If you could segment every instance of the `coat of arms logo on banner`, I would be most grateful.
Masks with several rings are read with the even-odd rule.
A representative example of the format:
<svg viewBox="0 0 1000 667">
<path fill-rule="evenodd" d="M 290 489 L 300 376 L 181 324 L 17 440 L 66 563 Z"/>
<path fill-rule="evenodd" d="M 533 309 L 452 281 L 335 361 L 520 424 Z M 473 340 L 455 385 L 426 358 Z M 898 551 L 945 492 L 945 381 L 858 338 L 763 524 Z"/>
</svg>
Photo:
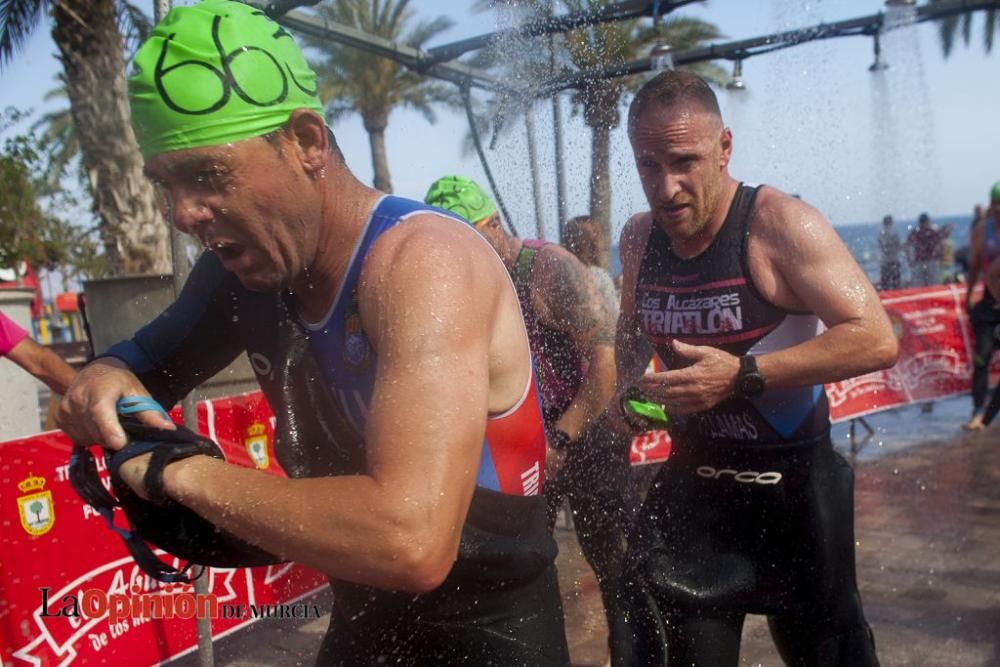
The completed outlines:
<svg viewBox="0 0 1000 667">
<path fill-rule="evenodd" d="M 17 498 L 19 515 L 23 529 L 30 535 L 39 536 L 48 532 L 54 524 L 54 505 L 51 490 L 44 490 L 47 479 L 29 474 L 30 475 L 17 484 L 19 489 L 24 495 Z"/>
</svg>

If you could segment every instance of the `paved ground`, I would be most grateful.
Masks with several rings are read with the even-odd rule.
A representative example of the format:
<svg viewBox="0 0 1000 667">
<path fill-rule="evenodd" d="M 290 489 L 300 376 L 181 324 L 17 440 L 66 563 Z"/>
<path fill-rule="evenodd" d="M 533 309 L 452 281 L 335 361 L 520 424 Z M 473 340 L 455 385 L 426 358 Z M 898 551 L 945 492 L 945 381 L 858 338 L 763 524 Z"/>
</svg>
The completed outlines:
<svg viewBox="0 0 1000 667">
<path fill-rule="evenodd" d="M 890 429 L 876 425 L 876 437 L 857 457 L 856 516 L 858 576 L 868 617 L 874 629 L 883 666 L 966 667 L 1000 665 L 1000 424 L 977 434 L 965 435 L 948 426 L 948 437 L 872 453 L 893 437 Z M 300 625 L 286 620 L 264 621 L 215 643 L 215 665 L 229 667 L 256 667 L 264 665 L 311 665 L 326 623 L 326 617 Z M 605 629 L 596 582 L 583 561 L 571 531 L 559 530 L 560 556 L 559 563 L 571 655 L 576 665 L 599 665 L 604 660 Z M 744 630 L 741 665 L 781 666 L 768 634 L 764 619 L 751 616 Z M 891 418 L 905 423 L 907 431 L 921 430 L 917 419 L 931 419 L 915 411 Z M 194 655 L 175 661 L 174 667 L 186 667 L 199 664 Z M 329 606 L 329 594 L 323 594 L 317 604 Z"/>
</svg>

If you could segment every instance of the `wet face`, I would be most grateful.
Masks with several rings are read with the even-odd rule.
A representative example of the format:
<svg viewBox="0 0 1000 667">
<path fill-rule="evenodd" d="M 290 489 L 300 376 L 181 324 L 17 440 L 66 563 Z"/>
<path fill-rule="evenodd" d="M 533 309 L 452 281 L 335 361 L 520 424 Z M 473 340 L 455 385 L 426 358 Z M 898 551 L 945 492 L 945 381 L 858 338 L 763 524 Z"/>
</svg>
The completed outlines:
<svg viewBox="0 0 1000 667">
<path fill-rule="evenodd" d="M 263 138 L 255 138 L 220 147 L 197 148 L 158 155 L 147 160 L 145 171 L 156 187 L 165 217 L 181 231 L 198 239 L 206 249 L 216 254 L 226 269 L 236 275 L 246 288 L 256 291 L 276 291 L 288 287 L 311 264 L 317 244 L 318 220 L 309 219 L 310 209 L 318 211 L 310 181 L 284 153 L 280 138 L 272 142 Z"/>
<path fill-rule="evenodd" d="M 667 106 L 654 103 L 635 119 L 630 129 L 630 139 L 639 176 L 655 220 L 675 242 L 688 241 L 704 231 L 721 206 L 732 145 L 731 132 L 723 127 L 720 118 L 695 104 L 678 104 Z"/>
<path fill-rule="evenodd" d="M 493 248 L 499 252 L 501 239 L 503 235 L 500 226 L 499 214 L 495 213 L 490 216 L 471 225 L 490 243 Z"/>
</svg>

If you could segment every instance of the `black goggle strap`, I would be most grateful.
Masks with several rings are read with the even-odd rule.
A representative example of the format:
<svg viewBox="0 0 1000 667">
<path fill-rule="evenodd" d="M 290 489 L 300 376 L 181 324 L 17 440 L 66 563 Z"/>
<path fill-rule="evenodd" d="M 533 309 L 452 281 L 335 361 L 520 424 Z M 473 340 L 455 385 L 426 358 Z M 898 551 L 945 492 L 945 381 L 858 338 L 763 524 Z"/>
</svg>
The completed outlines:
<svg viewBox="0 0 1000 667">
<path fill-rule="evenodd" d="M 78 444 L 74 444 L 70 459 L 69 477 L 71 484 L 79 495 L 89 504 L 101 513 L 107 519 L 118 505 L 117 501 L 107 490 L 101 482 L 96 467 L 96 462 L 89 448 Z"/>
<path fill-rule="evenodd" d="M 79 495 L 99 513 L 109 528 L 120 536 L 131 556 L 143 571 L 159 581 L 167 583 L 189 583 L 194 579 L 187 572 L 193 566 L 190 562 L 180 569 L 164 563 L 140 537 L 130 530 L 119 527 L 114 522 L 114 510 L 121 505 L 105 488 L 100 480 L 93 455 L 87 447 L 75 443 L 71 456 L 69 475 L 72 485 Z M 120 460 L 115 470 L 124 462 Z M 136 443 L 147 445 L 154 443 Z"/>
<path fill-rule="evenodd" d="M 128 537 L 123 536 L 123 540 L 131 556 L 143 571 L 159 581 L 167 583 L 190 583 L 201 574 L 193 576 L 186 573 L 193 568 L 194 563 L 186 563 L 180 570 L 162 561 L 142 539 L 133 533 L 129 533 Z"/>
<path fill-rule="evenodd" d="M 119 470 L 123 464 L 132 459 L 145 454 L 154 452 L 157 448 L 159 443 L 147 441 L 131 441 L 123 448 L 115 452 L 105 451 L 105 457 L 107 464 L 109 474 L 116 478 L 120 479 Z"/>
</svg>

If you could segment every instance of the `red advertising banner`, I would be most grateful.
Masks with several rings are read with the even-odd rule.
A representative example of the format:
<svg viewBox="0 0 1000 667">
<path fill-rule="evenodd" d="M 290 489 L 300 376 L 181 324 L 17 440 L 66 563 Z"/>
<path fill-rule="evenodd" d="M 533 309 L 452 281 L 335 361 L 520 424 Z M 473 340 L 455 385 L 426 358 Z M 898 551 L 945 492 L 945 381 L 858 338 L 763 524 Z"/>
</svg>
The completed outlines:
<svg viewBox="0 0 1000 667">
<path fill-rule="evenodd" d="M 964 307 L 966 287 L 959 285 L 944 285 L 935 287 L 882 292 L 881 296 L 900 346 L 900 358 L 893 368 L 826 385 L 832 421 L 837 422 L 908 404 L 969 393 L 971 385 L 973 343 L 970 323 Z M 1000 374 L 1000 357 L 995 356 L 990 372 L 995 381 Z"/>
<path fill-rule="evenodd" d="M 153 665 L 192 649 L 197 644 L 195 616 L 210 617 L 214 637 L 271 614 L 315 618 L 327 611 L 290 603 L 326 585 L 325 576 L 298 565 L 288 564 L 241 570 L 210 568 L 206 573 L 209 595 L 196 598 L 192 586 L 165 586 L 140 571 L 119 539 L 92 508 L 81 501 L 68 482 L 69 442 L 61 432 L 53 432 L 0 444 L 0 523 L 3 527 L 4 547 L 0 552 L 0 657 L 2 664 L 56 666 L 76 664 Z M 274 458 L 270 411 L 260 392 L 202 403 L 198 407 L 199 430 L 217 440 L 231 462 L 284 475 Z M 102 457 L 97 464 L 104 477 Z"/>
</svg>

